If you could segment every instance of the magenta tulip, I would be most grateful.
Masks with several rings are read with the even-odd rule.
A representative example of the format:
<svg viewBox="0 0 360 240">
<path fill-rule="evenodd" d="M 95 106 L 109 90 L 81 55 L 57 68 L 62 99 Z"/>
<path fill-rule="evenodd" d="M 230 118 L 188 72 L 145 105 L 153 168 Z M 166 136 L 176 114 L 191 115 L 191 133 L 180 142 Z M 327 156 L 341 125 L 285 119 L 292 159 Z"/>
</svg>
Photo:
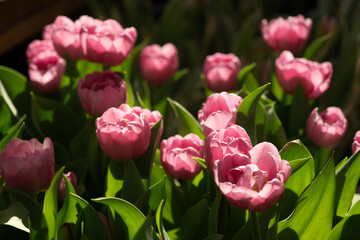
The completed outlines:
<svg viewBox="0 0 360 240">
<path fill-rule="evenodd" d="M 241 67 L 241 63 L 239 58 L 235 55 L 231 53 L 230 54 L 216 53 L 215 54 L 207 56 L 204 63 L 203 68 L 203 72 L 206 84 L 209 89 L 216 92 L 226 91 L 230 91 L 235 89 L 236 85 L 237 77 Z"/>
<path fill-rule="evenodd" d="M 77 86 L 77 90 L 80 101 L 83 107 L 86 112 L 93 116 L 101 116 L 105 111 L 111 107 L 119 107 L 121 104 L 126 103 L 127 99 L 126 83 L 115 73 L 109 70 L 104 71 L 106 72 L 96 72 L 86 75 L 84 79 L 80 79 Z"/>
<path fill-rule="evenodd" d="M 261 23 L 261 28 L 262 34 L 264 39 L 271 48 L 276 51 L 280 52 L 284 50 L 288 50 L 292 52 L 295 52 L 303 48 L 308 39 L 312 26 L 312 20 L 308 18 L 305 19 L 303 15 L 299 15 L 291 18 L 291 16 L 286 19 L 280 17 L 272 20 L 268 24 L 267 20 L 263 19 Z"/>
<path fill-rule="evenodd" d="M 66 187 L 64 178 L 62 177 L 59 184 L 58 193 L 58 198 L 59 202 L 64 202 L 66 191 Z M 66 177 L 70 182 L 75 189 L 77 185 L 77 178 L 75 173 L 73 172 L 69 172 L 65 174 Z"/>
<path fill-rule="evenodd" d="M 5 146 L 0 155 L 0 175 L 8 187 L 19 188 L 33 193 L 37 193 L 48 188 L 52 180 L 54 173 L 54 150 L 52 142 L 50 138 L 45 138 L 43 144 L 34 138 L 28 141 L 14 138 Z"/>
<path fill-rule="evenodd" d="M 178 69 L 179 62 L 178 57 L 178 53 L 176 47 L 172 43 L 168 43 L 161 47 L 156 44 L 144 47 L 141 51 L 139 57 L 139 61 L 140 71 L 143 78 L 150 83 L 157 85 L 161 85 L 165 83 L 169 79 L 173 76 Z"/>
<path fill-rule="evenodd" d="M 237 111 L 239 106 L 242 101 L 242 98 L 235 94 L 224 92 L 219 93 L 215 93 L 210 95 L 207 99 L 204 105 L 202 110 L 199 110 L 198 114 L 198 118 L 200 122 L 200 124 L 203 128 L 203 132 L 205 136 L 208 136 L 212 131 L 226 128 L 234 124 L 235 124 Z"/>
<path fill-rule="evenodd" d="M 308 99 L 314 99 L 319 97 L 329 88 L 333 70 L 330 62 L 319 63 L 315 62 L 302 58 L 294 58 L 293 54 L 288 51 L 284 51 L 277 59 L 275 64 L 276 68 L 276 74 L 280 85 L 286 93 L 294 94 L 298 86 L 301 84 Z"/>
<path fill-rule="evenodd" d="M 309 139 L 317 145 L 317 146 L 327 148 L 335 146 L 340 140 L 344 135 L 347 129 L 347 121 L 341 109 L 337 107 L 329 107 L 319 114 L 318 112 L 318 108 L 315 108 L 311 113 L 307 120 L 306 127 L 306 133 Z"/>
<path fill-rule="evenodd" d="M 249 155 L 237 152 L 226 154 L 220 160 L 215 160 L 213 172 L 216 183 L 220 190 L 231 204 L 237 208 L 253 211 L 264 211 L 278 201 L 284 191 L 284 185 L 291 173 L 290 164 L 286 161 L 282 160 L 276 148 L 272 143 L 264 142 L 257 145 L 249 151 Z"/>
<path fill-rule="evenodd" d="M 204 143 L 197 135 L 190 133 L 184 137 L 177 135 L 174 136 L 162 141 L 161 143 L 160 154 L 161 163 L 166 173 L 168 173 L 171 177 L 179 179 L 192 179 L 200 172 L 202 168 L 193 158 L 194 157 L 202 158 L 204 150 Z"/>
<path fill-rule="evenodd" d="M 352 146 L 352 153 L 354 154 L 358 151 L 360 150 L 360 131 L 357 131 L 354 136 Z"/>
<path fill-rule="evenodd" d="M 117 108 L 110 108 L 104 112 L 102 116 L 96 119 L 96 134 L 99 142 L 102 149 L 109 157 L 115 161 L 124 161 L 140 157 L 147 149 L 150 139 L 150 129 L 148 121 L 144 114 L 137 115 L 135 111 L 124 104 Z"/>
</svg>

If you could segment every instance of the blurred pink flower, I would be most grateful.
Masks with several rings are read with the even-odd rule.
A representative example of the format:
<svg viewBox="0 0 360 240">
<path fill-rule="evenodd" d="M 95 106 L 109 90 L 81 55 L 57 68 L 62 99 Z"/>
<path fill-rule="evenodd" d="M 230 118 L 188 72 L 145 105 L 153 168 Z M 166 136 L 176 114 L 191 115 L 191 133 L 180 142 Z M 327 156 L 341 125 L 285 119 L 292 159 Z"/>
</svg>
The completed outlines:
<svg viewBox="0 0 360 240">
<path fill-rule="evenodd" d="M 43 144 L 34 138 L 28 141 L 14 138 L 5 146 L 0 155 L 0 174 L 2 178 L 9 187 L 19 188 L 33 193 L 37 193 L 40 191 L 45 190 L 50 186 L 54 173 L 54 151 L 52 142 L 50 138 L 45 138 Z"/>
<path fill-rule="evenodd" d="M 206 140 L 205 151 L 205 156 L 207 167 L 211 170 L 213 169 L 213 165 L 215 161 L 220 160 L 227 154 L 238 153 L 245 156 L 245 155 L 249 157 L 249 152 L 252 148 L 251 140 L 246 131 L 241 127 L 237 125 L 232 125 L 230 127 L 211 132 L 208 136 Z"/>
<path fill-rule="evenodd" d="M 337 144 L 344 135 L 347 129 L 347 121 L 341 109 L 337 107 L 329 107 L 319 114 L 318 112 L 318 108 L 316 108 L 312 111 L 307 120 L 306 127 L 306 133 L 308 138 L 318 146 L 326 148 L 332 147 Z"/>
<path fill-rule="evenodd" d="M 309 36 L 312 26 L 312 20 L 308 18 L 305 19 L 303 15 L 299 15 L 294 17 L 291 16 L 286 19 L 280 17 L 272 20 L 268 24 L 267 20 L 263 19 L 261 23 L 261 29 L 264 39 L 270 47 L 276 51 L 280 52 L 284 50 L 288 50 L 292 52 L 295 52 L 303 48 Z"/>
<path fill-rule="evenodd" d="M 133 47 L 136 41 L 137 35 L 136 29 L 133 27 L 123 29 L 121 25 L 115 20 L 110 19 L 104 21 L 94 20 L 82 25 L 80 36 L 81 46 L 86 59 L 90 61 L 100 63 L 106 65 L 113 66 L 121 64 L 130 54 Z M 82 21 L 86 21 L 85 17 Z"/>
<path fill-rule="evenodd" d="M 236 55 L 232 54 L 215 53 L 215 54 L 207 56 L 204 63 L 203 67 L 203 71 L 205 79 L 206 84 L 209 89 L 216 92 L 225 91 L 230 91 L 235 89 L 238 73 L 240 72 L 241 64 L 240 59 Z"/>
<path fill-rule="evenodd" d="M 230 126 L 235 124 L 237 111 L 239 106 L 242 101 L 242 97 L 232 93 L 223 92 L 219 93 L 215 93 L 210 95 L 207 99 L 203 107 L 203 109 L 198 111 L 198 117 L 200 124 L 203 128 L 203 132 L 205 136 L 208 136 L 212 131 L 222 129 Z"/>
<path fill-rule="evenodd" d="M 179 179 L 192 179 L 200 172 L 202 168 L 193 158 L 194 157 L 202 158 L 204 149 L 204 143 L 197 135 L 190 133 L 184 137 L 177 135 L 174 136 L 162 141 L 160 151 L 160 157 L 162 165 L 166 173 L 168 173 L 171 177 Z"/>
<path fill-rule="evenodd" d="M 66 187 L 64 178 L 62 177 L 59 184 L 58 192 L 58 196 L 59 202 L 64 202 L 66 191 Z M 66 173 L 65 175 L 66 177 L 70 182 L 75 189 L 77 185 L 77 178 L 75 173 L 70 171 L 71 172 Z"/>
<path fill-rule="evenodd" d="M 110 70 L 106 70 L 105 72 L 95 72 L 86 75 L 84 79 L 80 79 L 77 86 L 77 90 L 80 101 L 83 107 L 86 112 L 93 116 L 101 116 L 105 111 L 111 107 L 119 107 L 121 104 L 126 103 L 127 99 L 126 83 L 120 79 L 118 75 Z"/>
<path fill-rule="evenodd" d="M 117 108 L 110 108 L 104 112 L 102 116 L 97 118 L 95 122 L 96 128 L 96 134 L 101 147 L 108 156 L 115 161 L 124 161 L 140 157 L 147 149 L 150 139 L 150 129 L 148 121 L 144 114 L 137 115 L 137 113 L 131 108 L 126 105 L 128 104 L 124 104 Z"/>
<path fill-rule="evenodd" d="M 264 142 L 257 145 L 249 151 L 249 155 L 237 152 L 226 154 L 221 159 L 214 162 L 214 167 L 213 172 L 216 183 L 229 202 L 237 208 L 246 209 L 252 211 L 264 211 L 270 207 L 279 200 L 284 190 L 284 185 L 291 173 L 290 164 L 286 161 L 282 160 L 276 148 L 272 143 Z"/>
<path fill-rule="evenodd" d="M 51 40 L 33 40 L 27 47 L 26 53 L 27 59 L 27 60 L 29 63 L 37 56 L 41 53 L 44 52 L 51 52 L 51 53 L 55 51 L 54 48 L 53 44 Z"/>
<path fill-rule="evenodd" d="M 178 53 L 176 47 L 172 43 L 168 43 L 161 47 L 156 44 L 144 47 L 141 51 L 139 57 L 139 62 L 140 70 L 142 77 L 150 83 L 160 85 L 164 83 L 174 75 L 178 68 L 179 62 L 178 57 Z"/>
<path fill-rule="evenodd" d="M 354 154 L 358 151 L 360 150 L 360 131 L 357 131 L 354 136 L 352 146 L 352 153 Z"/>
<path fill-rule="evenodd" d="M 275 64 L 276 68 L 276 74 L 280 85 L 286 93 L 294 94 L 297 88 L 300 84 L 302 85 L 306 95 L 308 99 L 314 99 L 319 97 L 329 88 L 333 71 L 331 63 L 329 62 L 320 63 L 307 60 L 303 58 L 294 58 L 293 54 L 288 51 L 284 51 L 277 59 Z"/>
</svg>

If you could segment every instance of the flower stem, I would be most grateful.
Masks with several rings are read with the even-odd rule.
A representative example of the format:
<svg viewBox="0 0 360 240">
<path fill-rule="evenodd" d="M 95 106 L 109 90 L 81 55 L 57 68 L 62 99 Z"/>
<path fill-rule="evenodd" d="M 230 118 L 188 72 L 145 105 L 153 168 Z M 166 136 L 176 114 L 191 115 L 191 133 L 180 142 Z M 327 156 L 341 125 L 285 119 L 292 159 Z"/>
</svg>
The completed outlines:
<svg viewBox="0 0 360 240">
<path fill-rule="evenodd" d="M 258 214 L 256 211 L 250 211 L 253 223 L 253 239 L 256 240 L 261 240 L 260 227 L 259 223 Z"/>
</svg>

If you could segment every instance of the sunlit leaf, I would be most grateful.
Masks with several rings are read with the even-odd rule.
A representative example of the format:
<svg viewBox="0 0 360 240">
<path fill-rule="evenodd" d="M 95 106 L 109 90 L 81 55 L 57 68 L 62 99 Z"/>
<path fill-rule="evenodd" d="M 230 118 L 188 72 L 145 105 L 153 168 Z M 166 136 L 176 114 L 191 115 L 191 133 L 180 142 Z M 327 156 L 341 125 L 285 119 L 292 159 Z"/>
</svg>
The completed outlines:
<svg viewBox="0 0 360 240">
<path fill-rule="evenodd" d="M 19 136 L 22 132 L 24 128 L 25 124 L 24 122 L 26 118 L 26 115 L 24 115 L 17 123 L 8 130 L 7 134 L 0 142 L 0 151 L 14 138 L 19 137 Z"/>
<path fill-rule="evenodd" d="M 305 50 L 304 57 L 305 58 L 311 60 L 313 60 L 313 58 L 315 55 L 317 51 L 319 51 L 320 48 L 325 45 L 328 41 L 334 37 L 334 35 L 333 33 L 329 33 L 329 34 L 322 36 L 316 39 L 312 42 L 309 45 Z"/>
<path fill-rule="evenodd" d="M 163 221 L 162 214 L 165 201 L 164 198 L 160 203 L 160 204 L 156 212 L 156 224 L 159 231 L 160 238 L 166 240 L 170 240 L 169 236 L 168 236 L 166 231 L 163 225 Z"/>
</svg>

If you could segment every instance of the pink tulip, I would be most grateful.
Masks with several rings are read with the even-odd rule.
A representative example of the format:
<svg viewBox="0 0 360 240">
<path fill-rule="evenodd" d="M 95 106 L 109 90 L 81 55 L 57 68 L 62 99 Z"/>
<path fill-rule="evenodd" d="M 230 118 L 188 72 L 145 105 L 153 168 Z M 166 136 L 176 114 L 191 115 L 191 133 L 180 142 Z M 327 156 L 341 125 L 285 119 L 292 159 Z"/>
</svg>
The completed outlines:
<svg viewBox="0 0 360 240">
<path fill-rule="evenodd" d="M 193 158 L 194 157 L 202 158 L 204 149 L 204 143 L 197 135 L 190 133 L 184 137 L 176 135 L 165 140 L 161 141 L 160 156 L 161 162 L 164 169 L 171 177 L 179 179 L 192 179 L 200 172 L 202 168 Z"/>
<path fill-rule="evenodd" d="M 52 41 L 48 40 L 33 40 L 28 46 L 26 52 L 27 59 L 29 63 L 42 52 L 48 52 L 52 53 L 55 51 L 54 48 Z"/>
<path fill-rule="evenodd" d="M 237 208 L 246 209 L 252 211 L 264 211 L 270 207 L 279 200 L 284 190 L 284 186 L 291 172 L 290 164 L 286 161 L 282 160 L 276 148 L 272 143 L 264 142 L 257 145 L 249 151 L 249 155 L 236 152 L 234 153 L 225 154 L 221 160 L 215 160 L 213 172 L 216 183 L 229 202 Z"/>
<path fill-rule="evenodd" d="M 66 191 L 66 187 L 64 178 L 62 177 L 60 181 L 60 182 L 58 190 L 58 196 L 59 202 L 64 202 Z M 77 178 L 75 173 L 73 172 L 69 172 L 65 174 L 66 177 L 70 182 L 75 189 L 77 185 Z"/>
<path fill-rule="evenodd" d="M 144 114 L 137 115 L 133 109 L 127 106 L 124 109 L 123 104 L 118 108 L 110 108 L 104 112 L 102 116 L 96 119 L 95 123 L 96 125 L 96 134 L 99 142 L 102 149 L 109 157 L 115 161 L 124 161 L 140 157 L 147 149 L 150 139 L 150 129 L 148 121 Z"/>
<path fill-rule="evenodd" d="M 294 17 L 289 17 L 286 19 L 280 17 L 276 19 L 272 20 L 268 24 L 267 20 L 263 19 L 261 23 L 261 28 L 262 34 L 264 39 L 271 48 L 276 51 L 280 52 L 284 50 L 288 50 L 292 52 L 295 52 L 303 48 L 309 36 L 312 26 L 312 20 L 308 18 L 306 20 L 303 15 L 299 15 Z"/>
<path fill-rule="evenodd" d="M 18 188 L 34 193 L 38 193 L 40 191 L 45 190 L 50 186 L 54 173 L 54 150 L 52 142 L 50 138 L 45 138 L 43 144 L 34 138 L 28 141 L 22 140 L 14 137 L 5 147 L 0 154 L 0 174 L 2 178 L 9 187 Z"/>
<path fill-rule="evenodd" d="M 122 81 L 118 75 L 110 70 L 106 70 L 105 72 L 96 72 L 86 75 L 84 79 L 80 79 L 77 86 L 77 90 L 80 101 L 83 107 L 86 112 L 93 116 L 101 116 L 105 111 L 111 107 L 117 107 L 124 103 L 126 103 L 127 99 L 126 85 L 125 81 Z"/>
<path fill-rule="evenodd" d="M 207 56 L 204 63 L 203 67 L 203 71 L 205 79 L 206 84 L 209 89 L 217 92 L 234 90 L 236 86 L 237 77 L 241 67 L 241 63 L 239 58 L 235 55 L 231 53 L 230 54 L 217 53 Z"/>
<path fill-rule="evenodd" d="M 360 150 L 360 131 L 357 131 L 354 136 L 352 146 L 352 153 L 354 154 L 358 151 Z"/>
<path fill-rule="evenodd" d="M 225 129 L 221 129 L 217 131 L 214 131 L 210 133 L 206 140 L 206 149 L 205 151 L 207 167 L 211 170 L 213 169 L 213 165 L 215 161 L 221 160 L 226 154 L 236 153 L 240 153 L 242 155 L 249 157 L 249 152 L 252 148 L 251 140 L 246 131 L 241 127 L 237 125 L 233 125 Z"/>
<path fill-rule="evenodd" d="M 52 23 L 47 25 L 43 28 L 42 35 L 42 39 L 45 40 L 52 41 L 52 37 L 51 36 L 53 29 Z"/>
<path fill-rule="evenodd" d="M 55 51 L 41 51 L 37 56 L 32 59 L 28 66 L 28 71 L 29 77 L 31 81 L 35 88 L 41 92 L 46 93 L 51 93 L 56 92 L 60 90 L 61 81 L 65 70 L 66 64 L 65 60 L 60 57 Z"/>
<path fill-rule="evenodd" d="M 158 85 L 162 85 L 169 79 L 173 76 L 178 69 L 179 62 L 178 57 L 178 53 L 176 47 L 171 43 L 167 43 L 162 47 L 156 44 L 144 47 L 140 53 L 139 58 L 140 71 L 143 78 L 150 83 Z"/>
<path fill-rule="evenodd" d="M 237 112 L 239 106 L 243 99 L 235 94 L 224 92 L 219 93 L 215 93 L 210 95 L 207 99 L 202 110 L 199 110 L 198 114 L 198 118 L 200 122 L 200 124 L 203 128 L 203 132 L 205 136 L 208 136 L 212 131 L 226 128 L 234 124 L 235 124 Z"/>
<path fill-rule="evenodd" d="M 133 47 L 136 41 L 137 35 L 136 29 L 133 27 L 123 29 L 121 25 L 114 20 L 110 19 L 103 21 L 93 21 L 83 25 L 80 35 L 81 45 L 84 54 L 86 59 L 90 61 L 100 63 L 106 65 L 113 66 L 121 64 L 130 54 Z"/>
<path fill-rule="evenodd" d="M 332 147 L 337 144 L 344 135 L 347 129 L 347 121 L 341 109 L 337 107 L 329 107 L 319 114 L 318 112 L 318 108 L 315 108 L 311 113 L 307 120 L 306 127 L 306 133 L 309 139 L 317 145 L 317 146 L 327 148 Z"/>
<path fill-rule="evenodd" d="M 308 99 L 314 99 L 319 97 L 329 88 L 332 75 L 332 66 L 330 62 L 321 63 L 310 61 L 306 59 L 302 58 L 294 58 L 293 54 L 288 51 L 284 51 L 277 59 L 275 64 L 276 68 L 276 73 L 279 83 L 285 92 L 290 94 L 294 94 L 298 86 L 301 84 L 303 88 Z"/>
</svg>

